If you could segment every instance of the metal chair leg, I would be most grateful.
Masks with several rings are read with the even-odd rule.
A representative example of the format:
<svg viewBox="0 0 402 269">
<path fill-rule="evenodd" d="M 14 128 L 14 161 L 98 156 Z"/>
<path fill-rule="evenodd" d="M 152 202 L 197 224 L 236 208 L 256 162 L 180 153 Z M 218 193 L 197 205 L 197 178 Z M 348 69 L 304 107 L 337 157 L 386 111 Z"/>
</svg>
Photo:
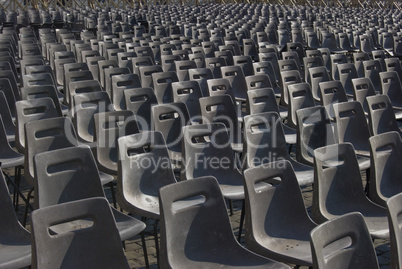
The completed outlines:
<svg viewBox="0 0 402 269">
<path fill-rule="evenodd" d="M 154 225 L 154 230 L 155 244 L 156 254 L 157 258 L 158 268 L 160 267 L 159 260 L 159 249 L 158 232 L 158 226 L 159 220 L 155 220 Z"/>
<path fill-rule="evenodd" d="M 242 203 L 242 208 L 240 222 L 239 228 L 238 239 L 239 244 L 241 240 L 242 231 L 244 222 L 245 214 L 245 200 L 243 200 Z"/>
<path fill-rule="evenodd" d="M 26 227 L 27 217 L 28 213 L 28 209 L 30 208 L 32 212 L 32 205 L 31 207 L 29 203 L 31 196 L 32 198 L 32 193 L 34 190 L 33 186 L 28 193 L 27 200 L 25 201 L 26 203 L 24 217 L 23 222 L 23 226 Z"/>
</svg>

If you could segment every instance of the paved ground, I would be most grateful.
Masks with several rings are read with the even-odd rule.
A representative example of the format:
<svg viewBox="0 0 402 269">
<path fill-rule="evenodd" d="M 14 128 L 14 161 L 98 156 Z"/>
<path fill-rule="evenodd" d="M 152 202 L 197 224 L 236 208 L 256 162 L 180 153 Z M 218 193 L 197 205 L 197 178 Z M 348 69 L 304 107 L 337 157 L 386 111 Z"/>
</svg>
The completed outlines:
<svg viewBox="0 0 402 269">
<path fill-rule="evenodd" d="M 135 239 L 126 241 L 125 245 L 127 258 L 131 268 L 145 268 L 145 265 L 142 247 L 141 239 L 138 235 Z M 375 245 L 381 269 L 389 268 L 390 258 L 389 240 L 375 240 Z M 154 237 L 151 235 L 146 235 L 146 242 L 149 260 L 151 268 L 157 268 L 157 261 Z M 241 202 L 234 202 L 234 215 L 230 218 L 234 233 L 237 237 L 240 218 Z M 304 199 L 307 210 L 310 211 L 312 200 L 312 187 L 311 186 L 302 189 Z M 18 212 L 18 216 L 22 223 L 25 206 L 21 205 Z M 148 230 L 151 234 L 153 230 L 153 220 L 147 220 L 147 232 Z M 108 187 L 105 191 L 108 198 L 111 197 Z M 25 195 L 27 193 L 28 187 L 23 185 Z M 13 171 L 6 171 L 12 175 Z M 26 227 L 29 229 L 29 222 Z M 299 267 L 304 269 L 309 267 Z"/>
</svg>

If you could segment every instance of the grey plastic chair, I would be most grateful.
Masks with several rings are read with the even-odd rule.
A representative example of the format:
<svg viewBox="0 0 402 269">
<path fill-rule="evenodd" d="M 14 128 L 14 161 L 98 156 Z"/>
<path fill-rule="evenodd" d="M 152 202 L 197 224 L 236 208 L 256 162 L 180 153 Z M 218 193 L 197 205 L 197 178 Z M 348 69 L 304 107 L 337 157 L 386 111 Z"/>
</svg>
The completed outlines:
<svg viewBox="0 0 402 269">
<path fill-rule="evenodd" d="M 152 88 L 135 88 L 133 89 L 128 89 L 123 92 L 126 104 L 126 108 L 134 113 L 138 126 L 140 130 L 153 130 L 153 123 L 151 119 L 152 118 L 151 111 L 151 106 L 158 104 L 156 97 Z"/>
<path fill-rule="evenodd" d="M 243 101 L 243 103 L 246 99 L 246 96 L 247 86 L 244 73 L 241 67 L 239 66 L 223 66 L 222 68 L 221 66 L 222 78 L 228 79 L 233 91 L 236 101 Z"/>
<path fill-rule="evenodd" d="M 368 60 L 363 62 L 364 71 L 365 75 L 366 78 L 370 78 L 374 86 L 375 91 L 378 92 L 382 92 L 381 87 L 382 87 L 382 83 L 380 79 L 379 73 L 382 72 L 382 68 L 380 62 L 377 60 Z"/>
<path fill-rule="evenodd" d="M 402 267 L 401 246 L 401 240 L 402 236 L 401 235 L 400 222 L 398 217 L 401 213 L 401 207 L 402 199 L 401 201 L 402 194 L 398 194 L 388 199 L 387 203 L 388 213 L 388 218 L 390 229 L 390 238 L 391 260 L 390 264 L 391 268 L 400 268 Z"/>
<path fill-rule="evenodd" d="M 366 98 L 370 96 L 372 96 L 376 95 L 376 93 L 373 85 L 371 79 L 364 77 L 366 78 L 360 78 L 352 79 L 352 82 L 354 90 L 354 100 L 360 102 L 362 106 L 365 113 L 368 114 L 369 110 Z"/>
<path fill-rule="evenodd" d="M 302 83 L 300 72 L 296 70 L 292 70 L 290 71 L 285 71 L 281 72 L 282 90 L 280 102 L 281 105 L 286 106 L 289 104 L 289 99 L 288 86 L 292 84 Z"/>
<path fill-rule="evenodd" d="M 370 150 L 369 141 L 370 133 L 362 106 L 359 102 L 355 101 L 348 101 L 350 102 L 339 103 L 333 104 L 335 119 L 335 131 L 334 131 L 339 143 L 343 143 L 348 142 L 352 144 L 356 152 L 356 154 L 369 157 L 370 155 Z"/>
<path fill-rule="evenodd" d="M 128 110 L 126 111 L 114 111 L 94 114 L 94 141 L 96 145 L 93 150 L 95 158 L 97 162 L 100 171 L 111 175 L 117 175 L 118 171 L 118 162 L 117 141 L 119 137 L 136 133 L 139 133 L 138 125 L 133 112 Z"/>
<path fill-rule="evenodd" d="M 348 143 L 340 143 L 316 149 L 314 152 L 315 158 L 315 170 L 312 211 L 313 219 L 319 223 L 326 221 L 350 212 L 359 212 L 363 215 L 369 231 L 373 239 L 380 238 L 384 239 L 389 238 L 389 231 L 385 208 L 382 207 L 370 201 L 365 194 L 357 160 L 352 144 Z"/>
<path fill-rule="evenodd" d="M 0 91 L 0 102 L 3 106 L 0 106 L 0 116 L 4 125 L 4 129 L 7 141 L 11 143 L 14 143 L 16 139 L 16 126 L 14 123 L 12 115 L 5 96 L 4 92 Z"/>
<path fill-rule="evenodd" d="M 0 208 L 0 224 L 1 226 L 0 235 L 2 239 L 0 245 L 1 250 L 0 255 L 0 268 L 18 268 L 29 267 L 31 264 L 31 235 L 19 222 L 15 212 L 13 204 L 7 186 L 7 184 L 2 172 L 0 172 L 0 202 L 2 206 Z"/>
<path fill-rule="evenodd" d="M 172 83 L 173 98 L 174 102 L 182 102 L 186 104 L 192 122 L 201 122 L 201 111 L 199 101 L 199 99 L 203 97 L 203 94 L 197 81 L 185 81 L 181 82 L 176 82 Z"/>
<path fill-rule="evenodd" d="M 155 65 L 153 66 L 141 66 L 137 69 L 139 69 L 139 74 L 141 81 L 141 83 L 142 87 L 146 88 L 150 87 L 153 88 L 153 84 L 152 75 L 154 73 L 159 73 L 164 71 L 160 65 Z"/>
<path fill-rule="evenodd" d="M 326 110 L 323 106 L 314 106 L 296 111 L 296 117 L 298 122 L 297 127 L 297 137 L 296 158 L 298 162 L 308 165 L 314 166 L 314 150 L 321 147 L 333 144 L 335 144 L 335 138 L 330 120 Z"/>
<path fill-rule="evenodd" d="M 93 79 L 94 80 L 87 80 L 70 82 L 69 87 L 69 94 L 70 98 L 69 102 L 70 108 L 72 112 L 74 118 L 74 113 L 75 107 L 76 105 L 74 101 L 76 95 L 86 93 L 98 92 L 102 91 L 101 85 L 98 81 Z"/>
<path fill-rule="evenodd" d="M 199 99 L 200 106 L 202 117 L 202 122 L 206 124 L 215 122 L 219 122 L 224 124 L 228 130 L 232 147 L 236 152 L 242 152 L 243 148 L 242 142 L 241 124 L 238 119 L 236 108 L 231 97 L 225 94 L 221 95 L 205 97 Z"/>
<path fill-rule="evenodd" d="M 36 85 L 38 86 L 26 87 L 21 88 L 21 99 L 24 100 L 38 99 L 39 98 L 48 97 L 52 99 L 56 107 L 57 111 L 59 115 L 66 115 L 68 112 L 68 107 L 61 104 L 60 105 L 58 94 L 57 96 L 57 91 L 54 85 L 42 85 L 44 86 Z"/>
<path fill-rule="evenodd" d="M 183 127 L 183 154 L 185 163 L 187 164 L 184 171 L 182 171 L 182 177 L 186 179 L 193 179 L 198 177 L 211 175 L 217 178 L 225 198 L 231 200 L 237 200 L 244 199 L 244 193 L 243 176 L 236 167 L 235 161 L 233 157 L 234 153 L 231 147 L 230 142 L 229 135 L 224 124 L 220 123 L 212 123 L 210 124 L 191 125 Z M 220 169 L 214 169 L 214 164 L 210 162 L 205 162 L 205 165 L 200 166 L 198 161 L 213 157 L 220 159 L 225 158 L 229 163 Z M 209 137 L 210 138 L 204 141 L 205 137 Z"/>
<path fill-rule="evenodd" d="M 392 108 L 390 98 L 386 95 L 378 95 L 374 96 L 369 96 L 367 97 L 369 125 L 370 130 L 372 135 L 376 135 L 387 132 L 391 131 L 395 131 L 401 134 L 401 130 L 400 130 L 396 120 L 395 114 Z"/>
<path fill-rule="evenodd" d="M 310 246 L 310 231 L 317 226 L 310 218 L 306 210 L 299 185 L 290 162 L 281 160 L 249 169 L 244 172 L 246 196 L 246 212 L 245 217 L 246 221 L 245 240 L 248 249 L 260 255 L 279 261 L 294 264 L 312 266 L 312 258 Z M 257 192 L 254 185 L 262 181 L 270 183 L 273 185 Z M 288 221 L 289 218 L 294 219 L 294 221 Z"/>
<path fill-rule="evenodd" d="M 155 127 L 155 131 L 158 131 L 162 133 L 167 145 L 168 150 L 170 159 L 173 165 L 179 168 L 183 165 L 182 160 L 182 127 L 190 124 L 190 116 L 186 104 L 182 102 L 178 102 L 174 103 L 156 105 L 152 107 L 153 120 Z"/>
<path fill-rule="evenodd" d="M 379 269 L 376 253 L 363 217 L 360 213 L 352 212 L 330 220 L 316 227 L 311 233 L 311 246 L 313 257 L 313 264 L 314 268 L 364 268 Z"/>
<path fill-rule="evenodd" d="M 111 98 L 114 108 L 116 111 L 121 110 L 126 110 L 126 103 L 124 97 L 124 91 L 128 89 L 136 88 L 140 88 L 142 87 L 140 79 L 138 75 L 134 74 L 123 74 L 119 75 L 113 75 L 111 79 Z"/>
<path fill-rule="evenodd" d="M 333 104 L 343 102 L 347 102 L 348 98 L 344 89 L 341 82 L 337 80 L 334 81 L 328 81 L 319 83 L 319 86 L 321 95 L 321 99 L 320 101 L 321 105 L 325 107 L 331 119 L 334 119 Z"/>
<path fill-rule="evenodd" d="M 278 160 L 286 160 L 290 161 L 295 171 L 300 186 L 310 184 L 313 182 L 313 169 L 294 160 L 290 156 L 286 144 L 284 133 L 279 115 L 275 112 L 267 112 L 259 114 L 247 116 L 245 117 L 244 136 L 245 161 L 243 167 L 246 168 L 251 168 Z"/>
<path fill-rule="evenodd" d="M 402 95 L 401 91 L 402 85 L 398 75 L 395 71 L 390 71 L 386 72 L 382 72 L 381 71 L 380 76 L 382 87 L 382 91 L 381 93 L 389 96 L 393 108 L 397 119 L 402 119 Z"/>
<path fill-rule="evenodd" d="M 288 266 L 262 257 L 251 252 L 242 247 L 235 239 L 231 228 L 224 201 L 216 179 L 208 177 L 190 180 L 173 184 L 163 187 L 160 191 L 161 223 L 161 267 L 168 268 L 175 268 L 179 267 L 188 268 L 220 268 L 224 267 L 239 268 L 289 268 Z M 203 196 L 203 201 L 195 205 L 191 204 L 181 210 L 176 210 L 175 204 L 187 198 Z"/>
<path fill-rule="evenodd" d="M 152 75 L 154 90 L 157 99 L 159 104 L 170 103 L 173 101 L 172 89 L 172 85 L 170 85 L 174 82 L 179 82 L 176 72 L 170 71 L 169 72 L 153 73 Z"/>
<path fill-rule="evenodd" d="M 74 96 L 74 103 L 75 105 L 73 113 L 73 122 L 79 141 L 92 147 L 94 146 L 94 115 L 101 112 L 107 112 L 112 110 L 111 102 L 109 96 L 106 92 L 102 91 L 96 91 L 94 92 L 82 93 Z"/>
<path fill-rule="evenodd" d="M 273 68 L 273 64 L 271 62 L 267 61 L 264 61 L 260 62 L 253 62 L 254 72 L 256 75 L 260 74 L 264 74 L 268 75 L 271 83 L 271 87 L 272 87 L 274 91 L 276 96 L 280 96 L 282 91 L 277 82 L 277 77 L 280 74 L 276 74 Z"/>
<path fill-rule="evenodd" d="M 25 154 L 25 124 L 30 121 L 49 118 L 58 117 L 60 116 L 52 99 L 48 97 L 43 98 L 30 100 L 17 101 L 16 106 L 16 110 L 17 114 L 16 121 L 16 136 L 15 141 L 17 150 L 21 153 Z"/>
<path fill-rule="evenodd" d="M 396 132 L 389 132 L 377 135 L 370 138 L 371 154 L 371 160 L 372 164 L 370 176 L 370 186 L 368 194 L 368 197 L 374 202 L 385 207 L 388 199 L 397 194 L 402 192 L 402 184 L 400 183 L 399 176 L 402 172 L 400 165 L 398 165 L 398 161 L 402 153 L 402 143 L 400 135 Z"/>
<path fill-rule="evenodd" d="M 119 236 L 114 219 L 107 201 L 103 198 L 91 198 L 48 207 L 35 211 L 32 216 L 33 248 L 33 253 L 35 262 L 34 267 L 41 268 L 86 268 L 94 266 L 99 267 L 107 267 L 130 268 L 121 245 Z M 90 218 L 93 223 L 91 227 L 82 228 L 78 227 L 69 232 L 60 233 L 55 235 L 49 234 L 49 228 L 56 224 L 62 224 L 78 218 Z"/>
<path fill-rule="evenodd" d="M 369 60 L 370 59 L 368 54 L 363 52 L 355 52 L 357 53 L 353 53 L 353 58 L 356 69 L 357 72 L 359 77 L 364 77 L 364 72 L 363 61 Z"/>
<path fill-rule="evenodd" d="M 402 69 L 401 64 L 399 59 L 395 57 L 391 57 L 393 58 L 389 58 L 385 59 L 386 68 L 387 69 L 382 71 L 395 71 L 397 72 L 400 79 L 402 78 Z"/>
<path fill-rule="evenodd" d="M 336 65 L 348 63 L 348 61 L 346 55 L 342 54 L 332 54 L 331 56 L 330 54 L 331 68 L 331 75 L 333 80 L 338 80 L 340 79 L 339 74 L 340 76 L 339 70 Z"/>
<path fill-rule="evenodd" d="M 297 110 L 304 108 L 311 107 L 315 106 L 314 98 L 309 83 L 299 83 L 293 84 L 288 86 L 289 95 L 288 116 L 287 121 L 287 125 L 293 128 L 297 128 L 297 123 L 296 114 Z"/>
<path fill-rule="evenodd" d="M 176 181 L 171 165 L 167 148 L 162 133 L 150 131 L 145 131 L 141 133 L 122 137 L 118 139 L 119 169 L 119 174 L 117 180 L 117 199 L 120 206 L 125 210 L 133 214 L 141 216 L 143 221 L 147 219 L 154 219 L 153 230 L 155 238 L 156 251 L 159 252 L 158 233 L 158 225 L 160 217 L 160 212 L 158 194 L 160 188 L 167 185 L 175 183 Z M 142 160 L 152 161 L 149 166 L 141 165 Z M 145 245 L 143 240 L 143 246 L 145 251 Z"/>
<path fill-rule="evenodd" d="M 96 163 L 90 149 L 86 146 L 74 147 L 52 150 L 38 154 L 34 157 L 34 161 L 36 182 L 35 191 L 36 189 L 35 199 L 37 208 L 41 209 L 50 206 L 93 197 L 105 197 Z M 115 218 L 117 226 L 122 241 L 132 238 L 139 233 L 145 228 L 145 224 L 134 218 L 128 216 L 112 207 L 112 212 Z M 64 231 L 77 225 L 87 226 L 86 220 L 77 219 L 71 223 L 62 225 L 58 227 L 54 227 L 52 231 Z"/>
</svg>

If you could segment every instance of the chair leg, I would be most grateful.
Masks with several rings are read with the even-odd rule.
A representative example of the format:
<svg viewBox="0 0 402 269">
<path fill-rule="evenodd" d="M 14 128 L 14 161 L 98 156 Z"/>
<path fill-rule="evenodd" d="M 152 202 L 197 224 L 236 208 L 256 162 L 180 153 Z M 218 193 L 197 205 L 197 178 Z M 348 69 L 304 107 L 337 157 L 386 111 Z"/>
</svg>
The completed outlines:
<svg viewBox="0 0 402 269">
<path fill-rule="evenodd" d="M 114 207 L 115 208 L 117 209 L 117 205 L 115 193 L 114 186 L 114 182 L 109 182 L 108 185 L 109 185 L 112 197 L 112 199 Z"/>
<path fill-rule="evenodd" d="M 17 167 L 15 167 L 15 184 L 17 188 L 18 189 L 14 189 L 14 193 L 13 202 L 15 206 L 15 210 L 17 213 L 19 206 L 19 191 L 21 179 L 21 166 Z"/>
<path fill-rule="evenodd" d="M 157 259 L 158 269 L 160 265 L 159 262 L 159 249 L 158 232 L 158 226 L 159 220 L 155 220 L 154 225 L 154 232 L 155 242 L 155 246 Z"/>
<path fill-rule="evenodd" d="M 234 214 L 233 211 L 233 201 L 231 200 L 229 200 L 230 217 L 231 216 Z"/>
<path fill-rule="evenodd" d="M 32 193 L 34 190 L 33 186 L 28 193 L 27 199 L 26 202 L 24 217 L 23 222 L 23 226 L 26 227 L 27 218 L 28 212 L 28 208 L 31 208 L 32 211 L 32 207 L 30 206 L 29 202 L 32 196 Z"/>
<path fill-rule="evenodd" d="M 151 268 L 149 267 L 149 263 L 147 251 L 146 245 L 145 236 L 144 232 L 141 232 L 141 238 L 143 250 L 145 264 L 147 269 Z"/>
<path fill-rule="evenodd" d="M 365 191 L 367 195 L 369 193 L 370 183 L 370 168 L 369 168 L 367 169 L 366 170 L 366 182 Z"/>
<path fill-rule="evenodd" d="M 239 228 L 238 239 L 239 244 L 241 240 L 242 231 L 244 222 L 245 214 L 245 200 L 243 200 L 242 203 L 242 208 L 240 222 Z"/>
</svg>

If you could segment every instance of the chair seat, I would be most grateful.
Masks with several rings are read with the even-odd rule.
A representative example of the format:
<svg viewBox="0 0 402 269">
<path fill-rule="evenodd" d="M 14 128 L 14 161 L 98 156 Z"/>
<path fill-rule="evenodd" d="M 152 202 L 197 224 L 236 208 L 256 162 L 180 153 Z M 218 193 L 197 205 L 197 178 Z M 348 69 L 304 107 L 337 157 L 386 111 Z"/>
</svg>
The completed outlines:
<svg viewBox="0 0 402 269">
<path fill-rule="evenodd" d="M 268 238 L 259 242 L 262 246 L 266 246 L 264 250 L 259 251 L 259 254 L 271 258 L 275 260 L 281 260 L 283 256 L 286 256 L 288 261 L 295 264 L 299 265 L 312 266 L 312 255 L 310 245 L 310 235 L 311 229 L 315 227 L 315 226 L 311 227 L 304 227 L 307 228 L 303 231 L 298 231 L 299 236 L 299 240 L 292 239 L 280 238 L 272 240 L 272 238 Z"/>
<path fill-rule="evenodd" d="M 133 237 L 141 232 L 146 228 L 146 224 L 140 221 L 121 212 L 114 208 L 112 208 L 112 212 L 115 218 L 117 227 L 122 241 L 129 239 Z"/>
<path fill-rule="evenodd" d="M 307 184 L 312 184 L 314 180 L 314 169 L 311 167 L 291 160 L 291 162 L 295 172 L 297 180 L 300 186 L 309 185 Z"/>
<path fill-rule="evenodd" d="M 19 166 L 24 164 L 24 155 L 20 154 L 16 152 L 14 152 L 6 156 L 0 156 L 0 163 L 2 164 L 2 168 L 7 168 Z"/>
<path fill-rule="evenodd" d="M 146 226 L 144 223 L 134 218 L 124 214 L 114 208 L 111 208 L 113 213 L 120 236 L 121 240 L 123 241 L 131 238 L 138 234 L 144 230 Z M 92 221 L 90 221 L 83 219 L 75 220 L 71 222 L 65 223 L 51 227 L 52 231 L 58 234 L 67 231 L 77 229 L 78 227 L 82 229 L 84 227 L 92 225 Z"/>
<path fill-rule="evenodd" d="M 285 138 L 287 144 L 296 144 L 297 142 L 297 134 L 296 130 L 284 124 L 282 125 L 284 130 Z"/>
<path fill-rule="evenodd" d="M 0 246 L 0 268 L 22 268 L 31 265 L 31 247 L 30 236 L 27 231 L 27 240 L 24 240 L 18 244 L 13 243 L 12 245 L 4 245 L 3 242 Z"/>
<path fill-rule="evenodd" d="M 101 172 L 99 172 L 101 183 L 103 185 L 104 185 L 114 180 L 114 177 L 112 175 Z"/>
</svg>

